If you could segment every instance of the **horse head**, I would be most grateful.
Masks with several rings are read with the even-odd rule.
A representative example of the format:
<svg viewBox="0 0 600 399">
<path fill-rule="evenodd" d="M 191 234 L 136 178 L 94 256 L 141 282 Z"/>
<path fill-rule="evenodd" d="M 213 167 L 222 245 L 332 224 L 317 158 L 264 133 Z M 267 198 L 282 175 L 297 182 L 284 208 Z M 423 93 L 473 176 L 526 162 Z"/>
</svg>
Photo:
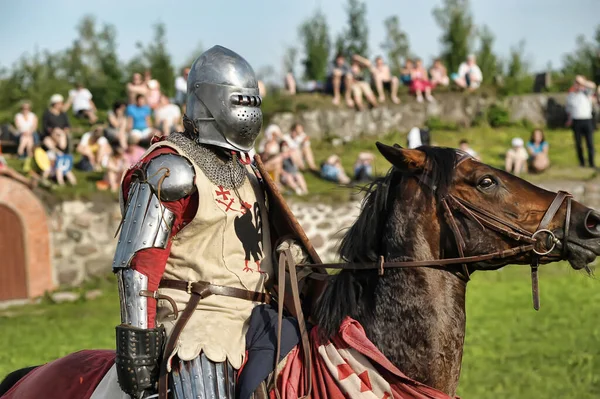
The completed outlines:
<svg viewBox="0 0 600 399">
<path fill-rule="evenodd" d="M 427 151 L 403 149 L 378 143 L 378 148 L 384 157 L 405 175 L 412 175 L 420 179 L 423 190 L 442 191 L 437 195 L 438 203 L 451 236 L 455 234 L 460 240 L 446 240 L 441 249 L 444 253 L 459 256 L 457 248 L 462 249 L 463 256 L 474 258 L 496 253 L 504 256 L 473 262 L 467 266 L 469 271 L 497 269 L 507 264 L 525 264 L 554 262 L 562 259 L 567 260 L 576 271 L 587 267 L 600 253 L 600 213 L 574 200 L 566 193 L 555 193 L 545 190 L 509 173 L 492 167 L 456 150 L 453 172 L 449 175 L 447 183 L 437 181 L 438 187 L 428 187 L 428 182 L 432 180 L 431 175 L 439 165 L 435 165 L 433 159 L 428 159 Z"/>
</svg>

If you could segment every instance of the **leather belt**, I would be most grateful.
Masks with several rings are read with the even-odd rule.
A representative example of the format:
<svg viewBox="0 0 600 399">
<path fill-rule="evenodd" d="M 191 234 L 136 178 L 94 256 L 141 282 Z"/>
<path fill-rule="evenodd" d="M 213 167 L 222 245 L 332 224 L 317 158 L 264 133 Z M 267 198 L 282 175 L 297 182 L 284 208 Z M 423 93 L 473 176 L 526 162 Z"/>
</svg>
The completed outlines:
<svg viewBox="0 0 600 399">
<path fill-rule="evenodd" d="M 255 302 L 269 303 L 271 302 L 271 298 L 270 294 L 236 288 L 217 285 L 202 281 L 189 281 L 166 279 L 162 279 L 159 284 L 159 288 L 165 288 L 178 290 L 187 292 L 189 294 L 194 293 L 200 295 L 200 300 L 212 295 L 216 295 L 232 297 Z"/>
<path fill-rule="evenodd" d="M 182 313 L 178 315 L 177 320 L 166 345 L 163 359 L 161 365 L 159 380 L 159 399 L 167 399 L 168 385 L 168 376 L 167 367 L 170 355 L 174 350 L 180 335 L 182 331 L 194 312 L 200 300 L 212 295 L 216 295 L 227 296 L 255 302 L 271 303 L 271 298 L 270 294 L 223 286 L 201 281 L 187 281 L 166 279 L 162 279 L 159 284 L 159 288 L 165 288 L 178 290 L 187 292 L 191 296 Z"/>
</svg>

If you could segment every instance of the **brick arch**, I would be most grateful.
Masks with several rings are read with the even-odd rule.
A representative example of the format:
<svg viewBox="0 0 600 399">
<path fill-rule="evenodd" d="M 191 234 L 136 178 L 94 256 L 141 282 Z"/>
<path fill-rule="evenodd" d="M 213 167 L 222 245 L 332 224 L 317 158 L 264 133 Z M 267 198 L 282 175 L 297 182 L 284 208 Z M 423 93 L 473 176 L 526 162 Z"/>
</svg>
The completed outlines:
<svg viewBox="0 0 600 399">
<path fill-rule="evenodd" d="M 5 207 L 16 215 L 22 228 L 25 272 L 27 298 L 33 298 L 43 295 L 45 291 L 54 288 L 51 260 L 49 227 L 46 212 L 40 200 L 33 194 L 31 190 L 22 184 L 6 177 L 0 176 L 0 207 Z"/>
</svg>

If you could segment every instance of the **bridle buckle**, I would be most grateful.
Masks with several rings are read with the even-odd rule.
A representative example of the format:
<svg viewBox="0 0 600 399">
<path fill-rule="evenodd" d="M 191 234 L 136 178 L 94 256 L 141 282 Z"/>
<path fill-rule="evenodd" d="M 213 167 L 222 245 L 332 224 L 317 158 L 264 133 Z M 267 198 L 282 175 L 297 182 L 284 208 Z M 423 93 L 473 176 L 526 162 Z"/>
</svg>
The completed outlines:
<svg viewBox="0 0 600 399">
<path fill-rule="evenodd" d="M 186 292 L 191 295 L 192 293 L 192 286 L 193 282 L 192 281 L 188 281 L 187 283 L 187 287 Z"/>
</svg>

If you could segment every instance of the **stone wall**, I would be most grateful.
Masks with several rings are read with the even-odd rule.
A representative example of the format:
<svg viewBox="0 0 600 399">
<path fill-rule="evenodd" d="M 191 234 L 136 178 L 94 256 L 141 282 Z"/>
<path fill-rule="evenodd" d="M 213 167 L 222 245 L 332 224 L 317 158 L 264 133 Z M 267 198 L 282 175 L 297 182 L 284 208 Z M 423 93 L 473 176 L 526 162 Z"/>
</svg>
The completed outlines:
<svg viewBox="0 0 600 399">
<path fill-rule="evenodd" d="M 120 211 L 117 203 L 101 201 L 86 202 L 78 201 L 67 201 L 55 205 L 50 211 L 50 225 L 52 249 L 52 261 L 56 280 L 59 285 L 73 286 L 78 285 L 87 278 L 94 276 L 101 276 L 110 273 L 116 242 L 114 236 L 120 221 Z"/>
<path fill-rule="evenodd" d="M 64 286 L 78 285 L 86 278 L 110 274 L 116 242 L 114 235 L 120 221 L 120 211 L 117 203 L 68 201 L 56 206 L 50 214 L 50 224 L 52 248 L 52 260 L 57 282 Z M 291 208 L 324 262 L 337 261 L 337 250 L 341 239 L 360 213 L 360 199 L 347 202 L 329 205 L 299 202 L 289 203 Z M 574 194 L 577 200 L 596 209 L 600 209 L 600 179 L 596 179 L 587 182 L 575 181 L 558 181 L 544 182 L 541 186 L 552 191 L 566 190 Z"/>
<path fill-rule="evenodd" d="M 120 211 L 117 203 L 102 201 L 67 201 L 56 205 L 49 213 L 52 254 L 52 263 L 56 282 L 62 286 L 75 286 L 90 277 L 107 275 L 111 271 L 112 261 L 117 240 L 114 236 L 120 222 Z M 359 211 L 359 202 L 351 202 L 334 206 L 308 203 L 292 203 L 291 208 L 324 261 L 335 260 L 335 251 L 341 237 L 357 216 Z"/>
<path fill-rule="evenodd" d="M 510 97 L 501 101 L 488 96 L 475 94 L 440 93 L 436 97 L 438 101 L 431 103 L 418 103 L 412 99 L 406 99 L 402 104 L 396 105 L 392 104 L 364 111 L 356 111 L 343 107 L 335 109 L 323 109 L 303 111 L 296 114 L 289 112 L 276 114 L 271 118 L 271 122 L 279 125 L 284 132 L 289 130 L 294 122 L 298 121 L 304 124 L 305 130 L 313 138 L 336 137 L 350 139 L 360 136 L 375 136 L 394 131 L 407 131 L 416 126 L 423 126 L 428 119 L 433 117 L 462 126 L 470 126 L 476 118 L 481 116 L 490 105 L 497 103 L 507 107 L 514 122 L 527 120 L 536 125 L 542 126 L 547 125 L 552 127 L 563 126 L 566 119 L 565 106 L 567 93 L 547 94 L 534 94 Z"/>
</svg>

